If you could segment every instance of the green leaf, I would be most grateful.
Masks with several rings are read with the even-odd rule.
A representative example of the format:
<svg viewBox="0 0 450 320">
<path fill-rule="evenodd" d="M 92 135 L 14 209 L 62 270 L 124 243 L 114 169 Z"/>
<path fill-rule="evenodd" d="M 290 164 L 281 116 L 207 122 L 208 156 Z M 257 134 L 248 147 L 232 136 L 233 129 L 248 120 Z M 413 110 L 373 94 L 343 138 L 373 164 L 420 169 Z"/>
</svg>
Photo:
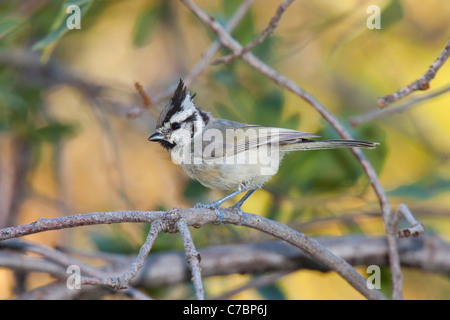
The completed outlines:
<svg viewBox="0 0 450 320">
<path fill-rule="evenodd" d="M 244 45 L 245 45 L 251 41 L 255 35 L 253 14 L 250 9 L 244 16 L 234 30 L 233 29 L 232 35 L 237 41 Z M 242 1 L 238 0 L 223 0 L 223 10 L 226 16 L 227 16 L 227 20 L 232 16 L 240 5 L 241 5 Z"/>
<path fill-rule="evenodd" d="M 415 199 L 424 200 L 433 197 L 442 193 L 450 191 L 450 181 L 439 177 L 433 176 L 435 177 L 427 177 L 414 183 L 415 184 L 401 186 L 395 189 L 388 192 L 389 195 L 394 196 L 405 196 L 410 197 Z"/>
<path fill-rule="evenodd" d="M 239 0 L 224 0 L 222 1 L 223 13 L 226 15 L 227 19 L 231 17 L 235 12 L 241 3 L 241 1 Z"/>
<path fill-rule="evenodd" d="M 269 284 L 271 285 L 262 286 L 257 288 L 257 290 L 265 299 L 270 300 L 285 300 L 286 298 L 285 294 L 282 291 L 277 284 Z"/>
<path fill-rule="evenodd" d="M 390 278 L 391 280 L 391 275 L 389 267 L 381 267 L 381 272 L 380 277 L 381 281 L 380 286 L 381 287 L 380 290 L 386 297 L 390 298 L 392 294 L 392 288 Z"/>
<path fill-rule="evenodd" d="M 84 15 L 92 4 L 92 0 L 66 0 L 63 4 L 60 11 L 55 20 L 51 31 L 43 38 L 38 41 L 32 46 L 32 50 L 44 50 L 49 48 L 55 45 L 57 41 L 63 37 L 65 33 L 70 30 L 67 27 L 67 19 L 69 15 L 66 11 L 70 5 L 76 5 L 80 7 L 81 18 L 82 20 Z"/>
<path fill-rule="evenodd" d="M 68 30 L 65 24 L 65 20 L 64 19 L 64 23 L 62 23 L 54 30 L 48 34 L 43 38 L 37 42 L 32 46 L 32 50 L 34 51 L 39 50 L 43 50 L 60 39 Z"/>
<path fill-rule="evenodd" d="M 281 115 L 284 102 L 283 92 L 279 90 L 272 90 L 272 91 L 264 95 L 260 101 L 254 106 L 253 111 L 255 119 L 258 119 L 258 124 L 262 125 L 273 126 L 281 126 Z"/>
<path fill-rule="evenodd" d="M 216 81 L 224 85 L 229 89 L 230 89 L 237 86 L 238 85 L 236 77 L 237 76 L 233 73 L 227 68 L 225 69 L 220 69 L 216 71 L 211 73 L 211 77 L 213 81 Z"/>
<path fill-rule="evenodd" d="M 239 114 L 235 111 L 233 107 L 230 107 L 225 105 L 221 103 L 215 103 L 214 105 L 214 109 L 215 109 L 217 113 L 219 118 L 221 118 L 236 121 L 241 122 L 244 120 L 241 114 Z"/>
<path fill-rule="evenodd" d="M 245 45 L 252 41 L 255 36 L 254 20 L 253 17 L 251 10 L 249 10 L 239 23 L 234 30 L 233 29 L 232 35 L 238 42 Z"/>
<path fill-rule="evenodd" d="M 298 127 L 300 122 L 300 118 L 299 114 L 293 114 L 293 115 L 286 119 L 282 122 L 282 127 L 285 128 L 296 130 Z"/>
<path fill-rule="evenodd" d="M 74 133 L 75 129 L 73 125 L 69 124 L 58 123 L 54 122 L 56 123 L 51 123 L 41 128 L 37 129 L 32 133 L 33 137 L 37 140 L 44 141 L 51 141 L 49 142 L 55 141 L 63 137 Z"/>
<path fill-rule="evenodd" d="M 133 45 L 140 47 L 146 44 L 147 41 L 150 37 L 158 21 L 158 17 L 160 16 L 160 6 L 158 5 L 151 4 L 143 9 L 139 14 L 136 20 L 133 32 L 133 38 L 132 36 Z"/>
<path fill-rule="evenodd" d="M 103 235 L 101 234 L 91 234 L 90 237 L 97 249 L 104 252 L 118 253 L 127 254 L 135 253 L 136 251 L 134 247 L 130 243 L 127 238 L 122 236 L 117 232 L 112 231 L 112 232 Z"/>
<path fill-rule="evenodd" d="M 200 202 L 204 200 L 206 199 L 203 199 L 207 193 L 206 187 L 205 187 L 198 182 L 194 180 L 190 179 L 188 182 L 184 191 L 184 196 L 189 199 L 195 200 Z"/>
<path fill-rule="evenodd" d="M 1 39 L 13 31 L 20 26 L 21 26 L 25 19 L 24 17 L 18 15 L 12 14 L 8 12 L 8 13 L 4 14 L 0 14 L 0 39 Z"/>
<path fill-rule="evenodd" d="M 385 30 L 393 25 L 399 21 L 403 18 L 403 8 L 400 1 L 398 0 L 391 0 L 389 4 L 382 10 L 380 15 L 381 17 L 381 30 Z"/>
<path fill-rule="evenodd" d="M 280 38 L 277 37 L 272 34 L 267 37 L 263 42 L 259 44 L 251 50 L 254 54 L 255 55 L 260 59 L 267 62 L 267 61 L 275 63 L 278 61 L 275 55 L 274 54 L 272 49 L 277 47 L 275 44 L 280 42 Z"/>
</svg>

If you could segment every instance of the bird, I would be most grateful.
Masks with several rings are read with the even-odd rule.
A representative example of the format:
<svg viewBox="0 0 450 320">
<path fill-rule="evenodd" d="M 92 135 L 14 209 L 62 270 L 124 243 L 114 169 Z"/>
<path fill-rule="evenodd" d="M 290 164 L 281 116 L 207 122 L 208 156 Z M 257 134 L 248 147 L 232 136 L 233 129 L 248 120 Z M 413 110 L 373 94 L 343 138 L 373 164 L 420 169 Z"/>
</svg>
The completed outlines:
<svg viewBox="0 0 450 320">
<path fill-rule="evenodd" d="M 215 118 L 209 113 L 198 108 L 194 102 L 195 95 L 190 95 L 182 79 L 180 79 L 171 99 L 162 110 L 156 124 L 156 131 L 149 137 L 147 141 L 157 142 L 171 154 L 172 161 L 181 166 L 190 178 L 198 181 L 207 188 L 234 191 L 212 203 L 197 203 L 194 208 L 209 208 L 214 210 L 218 219 L 217 226 L 223 222 L 223 215 L 220 209 L 221 204 L 239 194 L 246 192 L 244 196 L 230 208 L 234 209 L 241 217 L 240 226 L 246 222 L 247 216 L 241 209 L 242 205 L 256 190 L 261 188 L 277 171 L 284 155 L 293 151 L 345 148 L 364 148 L 373 149 L 380 143 L 360 140 L 315 140 L 319 135 L 290 129 L 256 125 Z"/>
</svg>

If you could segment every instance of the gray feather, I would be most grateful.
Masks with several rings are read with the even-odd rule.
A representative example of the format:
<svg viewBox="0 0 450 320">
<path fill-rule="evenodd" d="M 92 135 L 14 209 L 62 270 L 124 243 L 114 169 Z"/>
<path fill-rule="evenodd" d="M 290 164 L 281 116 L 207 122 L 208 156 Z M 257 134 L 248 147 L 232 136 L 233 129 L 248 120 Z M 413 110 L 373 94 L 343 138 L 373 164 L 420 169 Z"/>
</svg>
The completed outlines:
<svg viewBox="0 0 450 320">
<path fill-rule="evenodd" d="M 223 119 L 213 119 L 204 129 L 204 133 L 209 129 L 218 130 L 223 138 L 222 140 L 206 141 L 202 142 L 204 146 L 209 145 L 209 148 L 213 148 L 217 151 L 212 158 L 228 157 L 256 148 L 268 145 L 277 145 L 281 146 L 287 144 L 292 144 L 306 139 L 319 137 L 319 135 L 289 129 L 246 124 Z M 234 132 L 236 139 L 229 139 L 230 130 Z"/>
<path fill-rule="evenodd" d="M 318 141 L 310 140 L 306 140 L 301 142 L 292 144 L 287 144 L 280 147 L 281 150 L 286 151 L 311 150 L 329 149 L 342 148 L 352 148 L 352 147 L 373 149 L 380 143 L 366 141 L 356 140 L 326 140 Z"/>
</svg>

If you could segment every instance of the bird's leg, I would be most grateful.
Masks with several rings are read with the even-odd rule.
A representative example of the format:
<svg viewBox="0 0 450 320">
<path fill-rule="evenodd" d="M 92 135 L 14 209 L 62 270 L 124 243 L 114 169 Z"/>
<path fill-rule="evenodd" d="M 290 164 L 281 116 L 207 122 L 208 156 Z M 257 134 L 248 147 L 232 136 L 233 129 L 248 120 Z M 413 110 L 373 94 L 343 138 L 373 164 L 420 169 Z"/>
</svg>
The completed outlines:
<svg viewBox="0 0 450 320">
<path fill-rule="evenodd" d="M 233 209 L 237 211 L 240 215 L 242 220 L 240 224 L 238 225 L 243 225 L 246 221 L 247 220 L 247 216 L 246 213 L 241 210 L 241 207 L 243 204 L 252 193 L 256 191 L 256 189 L 251 189 L 235 204 L 231 207 Z"/>
<path fill-rule="evenodd" d="M 224 202 L 245 191 L 247 189 L 241 188 L 240 188 L 228 195 L 218 200 L 211 203 L 203 204 L 204 203 L 199 203 L 195 204 L 194 208 L 207 208 L 214 209 L 215 212 L 218 217 L 219 221 L 216 225 L 220 225 L 221 224 L 223 220 L 223 216 L 219 208 L 220 205 Z"/>
</svg>

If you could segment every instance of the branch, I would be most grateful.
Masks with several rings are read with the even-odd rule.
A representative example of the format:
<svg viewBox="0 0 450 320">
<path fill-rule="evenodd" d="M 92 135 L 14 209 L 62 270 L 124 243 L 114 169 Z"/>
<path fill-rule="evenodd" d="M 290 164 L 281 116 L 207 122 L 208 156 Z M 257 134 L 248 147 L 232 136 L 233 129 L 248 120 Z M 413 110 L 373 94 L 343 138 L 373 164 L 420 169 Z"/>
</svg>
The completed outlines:
<svg viewBox="0 0 450 320">
<path fill-rule="evenodd" d="M 377 102 L 380 108 L 385 108 L 390 104 L 410 94 L 415 91 L 422 90 L 427 90 L 430 86 L 430 81 L 433 79 L 440 68 L 445 62 L 450 55 L 450 40 L 436 59 L 431 65 L 424 75 L 417 80 L 405 87 L 400 89 L 392 94 L 379 98 Z"/>
<path fill-rule="evenodd" d="M 200 262 L 201 258 L 199 253 L 197 252 L 185 220 L 181 219 L 177 223 L 177 228 L 181 235 L 186 254 L 186 260 L 190 267 L 192 275 L 192 279 L 194 286 L 197 300 L 204 300 L 204 291 L 201 276 Z"/>
<path fill-rule="evenodd" d="M 103 272 L 83 263 L 60 251 L 41 245 L 13 240 L 7 240 L 9 241 L 0 242 L 0 248 L 5 248 L 18 250 L 24 252 L 30 252 L 38 254 L 42 256 L 51 263 L 49 271 L 39 270 L 41 272 L 48 272 L 51 274 L 56 271 L 54 269 L 54 264 L 64 267 L 62 271 L 57 271 L 54 275 L 65 280 L 67 276 L 66 271 L 68 266 L 73 265 L 77 265 L 82 273 L 85 275 L 93 277 L 100 277 L 105 276 Z M 128 289 L 122 292 L 135 299 L 144 300 L 148 300 L 149 297 L 133 288 L 126 288 Z M 32 263 L 33 265 L 44 265 L 38 260 L 34 259 Z"/>
<path fill-rule="evenodd" d="M 267 27 L 251 42 L 246 46 L 239 51 L 241 52 L 236 52 L 228 55 L 216 60 L 212 64 L 214 65 L 222 63 L 228 64 L 234 59 L 239 57 L 248 52 L 261 43 L 273 32 L 278 25 L 280 20 L 282 16 L 285 11 L 294 0 L 284 0 L 279 6 L 275 14 L 271 19 Z"/>
<path fill-rule="evenodd" d="M 93 213 L 48 219 L 40 219 L 33 223 L 25 225 L 0 229 L 0 240 L 19 237 L 25 235 L 51 230 L 55 230 L 85 225 L 104 224 L 127 222 L 153 222 L 160 220 L 167 223 L 172 233 L 175 229 L 174 224 L 180 219 L 185 220 L 188 226 L 199 227 L 206 224 L 217 223 L 217 216 L 213 210 L 204 208 L 196 209 L 177 209 L 166 212 L 154 212 L 128 211 Z M 364 278 L 346 262 L 332 253 L 315 241 L 281 223 L 249 213 L 245 226 L 256 229 L 283 240 L 303 250 L 312 257 L 338 273 L 356 289 L 369 299 L 386 299 L 379 291 L 368 289 Z M 241 217 L 235 210 L 228 208 L 223 208 L 222 213 L 224 217 L 223 222 L 238 225 L 241 221 Z M 99 284 L 98 279 L 86 278 L 85 283 Z M 105 285 L 111 285 L 106 281 L 100 282 Z"/>
<path fill-rule="evenodd" d="M 151 226 L 150 230 L 144 243 L 141 247 L 139 253 L 137 257 L 125 273 L 124 273 L 119 277 L 113 278 L 115 277 L 104 278 L 106 277 L 83 277 L 82 282 L 83 284 L 100 285 L 105 285 L 113 288 L 114 289 L 123 289 L 127 288 L 129 283 L 135 276 L 139 270 L 140 270 L 152 247 L 154 242 L 163 229 L 163 224 L 160 220 L 156 220 Z"/>
<path fill-rule="evenodd" d="M 203 208 L 195 209 L 176 209 L 166 212 L 155 212 L 125 211 L 83 214 L 49 219 L 40 219 L 33 223 L 25 225 L 0 229 L 0 240 L 18 237 L 34 233 L 86 225 L 118 223 L 125 222 L 153 222 L 160 220 L 167 223 L 167 230 L 176 230 L 175 224 L 179 219 L 183 219 L 187 225 L 196 227 L 219 222 L 214 210 Z M 369 299 L 386 299 L 379 291 L 368 289 L 364 278 L 344 260 L 338 257 L 315 241 L 281 223 L 264 218 L 254 214 L 248 214 L 247 220 L 244 226 L 253 228 L 283 240 L 301 249 L 318 261 L 339 274 L 357 290 Z M 239 225 L 241 221 L 241 217 L 235 210 L 228 208 L 222 208 L 223 223 Z M 97 284 L 99 280 L 93 282 Z M 95 279 L 86 279 L 90 281 Z M 101 284 L 110 284 L 105 282 Z"/>
<path fill-rule="evenodd" d="M 198 249 L 202 259 L 202 274 L 203 278 L 235 274 L 266 275 L 237 290 L 256 287 L 262 283 L 267 284 L 272 283 L 284 275 L 297 270 L 314 270 L 328 273 L 330 269 L 319 263 L 301 250 L 281 241 L 266 241 L 268 242 L 211 246 Z M 434 236 L 423 236 L 423 237 L 398 240 L 400 257 L 402 266 L 439 274 L 450 277 L 450 243 Z M 366 266 L 375 264 L 381 267 L 388 265 L 387 246 L 384 237 L 368 237 L 361 235 L 348 235 L 336 237 L 316 237 L 317 242 L 345 260 L 353 266 Z M 189 267 L 186 261 L 184 252 L 179 251 L 156 252 L 148 256 L 143 267 L 131 282 L 133 286 L 144 288 L 154 288 L 179 284 L 189 281 Z M 40 272 L 49 273 L 56 278 L 65 280 L 67 276 L 65 266 L 49 260 L 35 257 L 11 250 L 25 251 L 17 246 L 10 246 L 11 241 L 4 241 L 0 246 L 10 251 L 0 251 L 0 267 L 29 272 Z M 93 286 L 82 286 L 81 290 L 68 290 L 65 281 L 50 284 L 40 288 L 43 293 L 35 298 L 44 299 L 51 298 L 68 299 L 82 295 L 84 291 L 90 291 Z M 108 254 L 107 259 L 115 261 L 100 270 L 104 272 L 117 272 L 124 265 L 130 265 L 135 258 L 119 254 Z M 96 258 L 104 253 L 89 254 L 89 258 Z M 234 292 L 229 292 L 220 297 L 224 299 L 230 296 Z M 50 286 L 51 293 L 45 289 Z"/>
<path fill-rule="evenodd" d="M 379 201 L 382 213 L 386 234 L 386 238 L 389 246 L 390 268 L 392 277 L 393 299 L 401 299 L 402 295 L 402 277 L 397 249 L 395 225 L 392 224 L 392 219 L 391 210 L 385 193 L 378 179 L 376 172 L 362 151 L 356 147 L 350 149 L 361 165 Z M 351 135 L 345 128 L 314 96 L 298 86 L 292 81 L 279 73 L 253 55 L 252 53 L 247 52 L 239 58 L 264 75 L 275 83 L 289 90 L 310 104 L 332 127 L 343 139 L 352 139 Z M 242 46 L 234 39 L 230 35 L 216 20 L 208 15 L 191 0 L 180 0 L 207 26 L 216 34 L 222 44 L 233 52 L 238 53 L 242 50 Z"/>
<path fill-rule="evenodd" d="M 363 123 L 375 120 L 381 118 L 390 116 L 399 113 L 403 112 L 415 106 L 419 103 L 443 94 L 450 92 L 450 86 L 445 87 L 429 93 L 428 95 L 424 95 L 420 97 L 412 98 L 400 105 L 386 109 L 378 109 L 372 110 L 364 114 L 358 115 L 350 118 L 349 121 L 350 124 L 355 127 Z"/>
<path fill-rule="evenodd" d="M 397 208 L 394 216 L 396 220 L 395 223 L 398 224 L 403 216 L 408 222 L 410 226 L 410 228 L 406 228 L 398 231 L 398 236 L 401 238 L 405 238 L 410 236 L 417 237 L 425 232 L 425 229 L 423 225 L 416 220 L 408 208 L 405 204 L 400 204 Z"/>
</svg>

